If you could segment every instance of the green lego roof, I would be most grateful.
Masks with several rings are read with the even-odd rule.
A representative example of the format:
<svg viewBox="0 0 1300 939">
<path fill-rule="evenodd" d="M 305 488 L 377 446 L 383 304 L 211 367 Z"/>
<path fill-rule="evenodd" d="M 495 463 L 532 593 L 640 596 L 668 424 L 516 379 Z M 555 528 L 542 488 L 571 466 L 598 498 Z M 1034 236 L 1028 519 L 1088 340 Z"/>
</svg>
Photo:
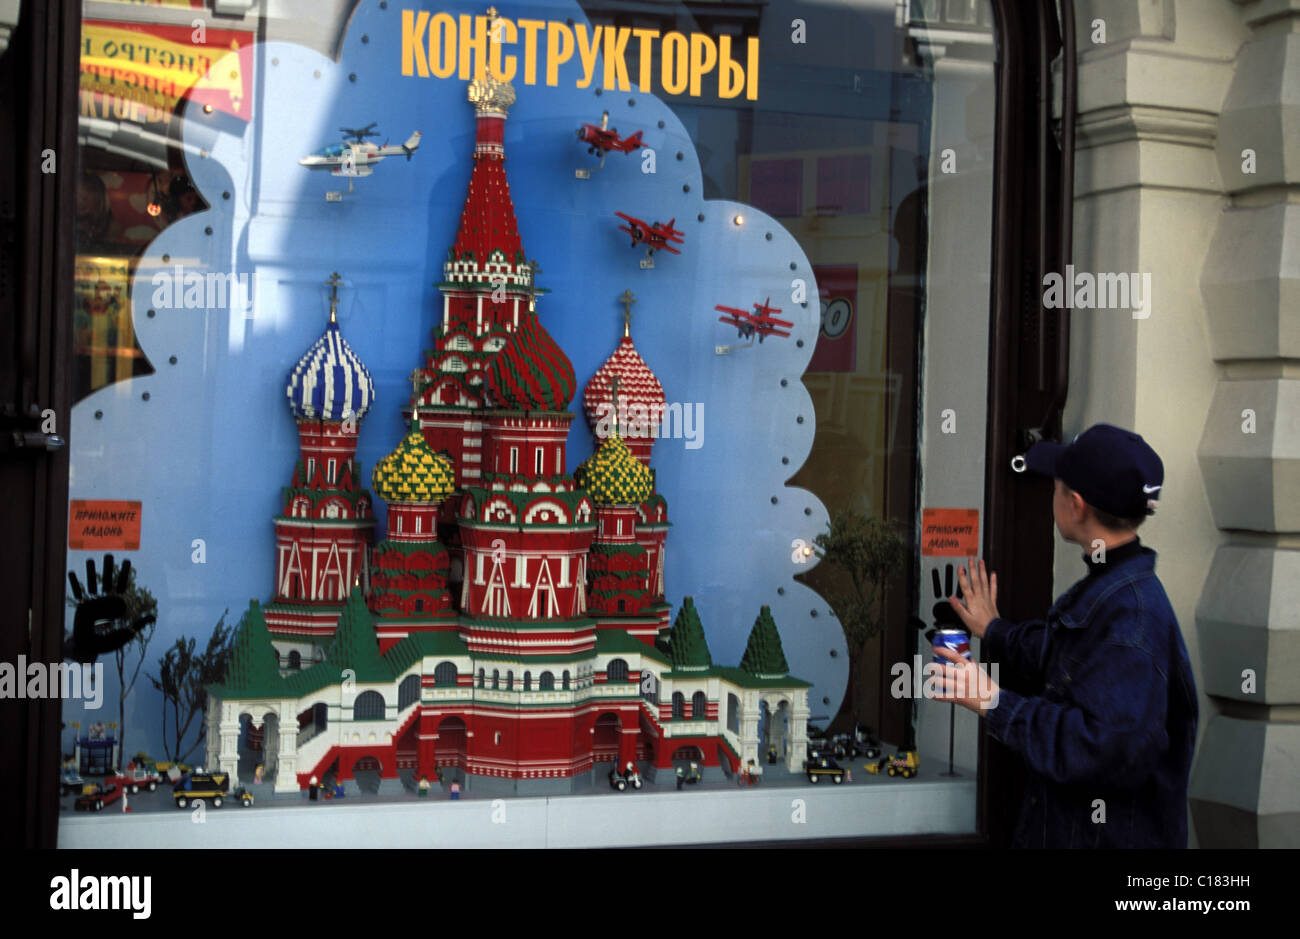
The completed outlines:
<svg viewBox="0 0 1300 939">
<path fill-rule="evenodd" d="M 748 638 L 746 649 L 740 663 L 740 668 L 760 678 L 780 678 L 788 674 L 789 666 L 784 655 L 780 637 L 769 606 L 763 605 Z"/>
</svg>

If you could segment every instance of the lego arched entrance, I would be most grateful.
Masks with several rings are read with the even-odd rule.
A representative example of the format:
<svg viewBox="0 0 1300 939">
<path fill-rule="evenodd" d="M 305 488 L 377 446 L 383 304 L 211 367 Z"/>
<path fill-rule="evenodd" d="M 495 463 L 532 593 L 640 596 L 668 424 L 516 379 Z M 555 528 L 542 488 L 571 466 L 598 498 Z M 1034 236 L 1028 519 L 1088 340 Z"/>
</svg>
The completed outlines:
<svg viewBox="0 0 1300 939">
<path fill-rule="evenodd" d="M 790 748 L 790 702 L 785 699 L 779 699 L 770 703 L 766 699 L 761 702 L 764 720 L 760 727 L 760 755 L 766 758 L 770 748 L 774 748 L 778 762 L 786 762 Z"/>
<path fill-rule="evenodd" d="M 439 771 L 448 768 L 464 771 L 467 752 L 467 728 L 463 719 L 453 716 L 448 716 L 439 723 L 436 732 L 434 755 L 435 766 Z"/>
<path fill-rule="evenodd" d="M 592 758 L 594 764 L 613 764 L 618 760 L 621 737 L 621 723 L 619 717 L 612 713 L 606 713 L 599 716 L 593 725 L 592 740 Z"/>
<path fill-rule="evenodd" d="M 373 755 L 367 754 L 357 758 L 353 763 L 351 769 L 351 775 L 358 788 L 363 793 L 377 794 L 379 790 L 380 780 L 383 774 L 383 764 L 379 758 Z"/>
<path fill-rule="evenodd" d="M 707 764 L 704 751 L 699 745 L 686 745 L 677 747 L 673 752 L 671 762 L 679 790 L 684 784 L 694 784 L 699 782 L 702 777 L 703 769 Z"/>
<path fill-rule="evenodd" d="M 252 780 L 258 767 L 262 766 L 264 778 L 274 778 L 279 744 L 279 730 L 278 717 L 275 712 L 258 708 L 256 715 L 246 710 L 239 715 L 240 727 L 237 772 L 240 779 Z"/>
</svg>

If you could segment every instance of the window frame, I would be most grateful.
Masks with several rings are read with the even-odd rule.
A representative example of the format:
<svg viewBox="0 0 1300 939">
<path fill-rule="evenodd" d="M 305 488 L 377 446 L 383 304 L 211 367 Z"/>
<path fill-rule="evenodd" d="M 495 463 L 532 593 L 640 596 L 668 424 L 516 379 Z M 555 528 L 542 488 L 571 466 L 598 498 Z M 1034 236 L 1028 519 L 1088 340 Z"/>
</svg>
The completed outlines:
<svg viewBox="0 0 1300 939">
<path fill-rule="evenodd" d="M 991 0 L 995 21 L 997 93 L 989 366 L 989 422 L 986 445 L 984 553 L 1012 588 L 999 598 L 1004 613 L 1013 619 L 1039 613 L 1050 604 L 1053 578 L 1050 484 L 1011 478 L 1009 458 L 1035 438 L 1057 439 L 1068 382 L 1069 313 L 1045 314 L 1038 290 L 1025 297 L 1022 286 L 1047 269 L 1060 269 L 1070 253 L 1075 65 L 1073 0 L 1060 0 L 1060 22 L 1054 0 Z M 18 338 L 7 366 L 22 379 L 18 413 L 32 406 L 54 409 L 59 426 L 70 426 L 73 336 L 63 312 L 72 308 L 75 226 L 62 223 L 76 215 L 76 173 L 60 173 L 42 180 L 38 161 L 14 161 L 0 168 L 0 194 L 14 194 L 17 252 L 1 275 L 11 278 L 13 289 L 0 309 L 0 331 Z M 15 660 L 19 651 L 48 661 L 60 658 L 64 594 L 66 557 L 64 539 L 27 532 L 65 532 L 68 512 L 68 456 L 66 449 L 4 458 L 16 516 L 3 537 L 27 563 L 0 570 L 0 590 L 6 618 L 15 611 L 35 624 L 29 639 L 16 630 L 0 639 L 0 656 Z M 9 44 L 0 90 L 0 120 L 31 153 L 51 145 L 61 154 L 76 153 L 81 8 L 75 0 L 24 4 Z M 0 778 L 21 779 L 21 792 L 0 800 L 0 821 L 24 847 L 57 846 L 61 701 L 41 699 L 16 701 L 0 712 L 0 736 L 13 742 L 0 757 Z M 1008 843 L 1019 800 L 1015 757 L 990 739 L 981 724 L 976 841 Z M 1038 94 L 1049 80 L 1052 59 L 1064 48 L 1062 149 L 1053 144 L 1049 94 Z M 906 597 L 919 595 L 914 582 L 891 601 L 889 615 L 907 617 Z M 900 660 L 905 651 L 901 635 L 885 642 L 885 660 Z"/>
</svg>

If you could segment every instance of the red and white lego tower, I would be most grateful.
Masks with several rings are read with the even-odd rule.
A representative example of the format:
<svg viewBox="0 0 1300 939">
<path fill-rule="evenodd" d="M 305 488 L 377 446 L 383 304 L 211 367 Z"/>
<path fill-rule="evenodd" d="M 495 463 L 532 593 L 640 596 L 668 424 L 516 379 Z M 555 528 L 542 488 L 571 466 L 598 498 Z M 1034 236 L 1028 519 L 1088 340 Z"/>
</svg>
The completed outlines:
<svg viewBox="0 0 1300 939">
<path fill-rule="evenodd" d="M 443 314 L 434 349 L 425 363 L 423 389 L 416 400 L 420 425 L 432 450 L 446 453 L 455 468 L 458 486 L 477 483 L 482 477 L 484 385 L 487 365 L 520 325 L 536 292 L 533 265 L 527 261 L 522 249 L 504 166 L 504 124 L 516 94 L 510 85 L 487 78 L 470 84 L 468 97 L 476 109 L 476 135 L 473 170 L 457 236 L 444 265 L 444 278 L 438 285 L 443 297 Z"/>
<path fill-rule="evenodd" d="M 328 328 L 291 371 L 286 390 L 300 438 L 300 456 L 289 485 L 282 490 L 282 514 L 276 517 L 276 584 L 274 601 L 265 608 L 266 625 L 276 639 L 286 640 L 288 649 L 296 638 L 309 644 L 298 649 L 300 657 L 311 651 L 310 644 L 330 637 L 352 587 L 369 588 L 369 546 L 374 525 L 370 495 L 360 480 L 360 467 L 355 458 L 360 422 L 374 401 L 374 385 L 368 370 L 341 336 L 337 319 L 339 274 L 330 277 L 330 307 Z"/>
</svg>

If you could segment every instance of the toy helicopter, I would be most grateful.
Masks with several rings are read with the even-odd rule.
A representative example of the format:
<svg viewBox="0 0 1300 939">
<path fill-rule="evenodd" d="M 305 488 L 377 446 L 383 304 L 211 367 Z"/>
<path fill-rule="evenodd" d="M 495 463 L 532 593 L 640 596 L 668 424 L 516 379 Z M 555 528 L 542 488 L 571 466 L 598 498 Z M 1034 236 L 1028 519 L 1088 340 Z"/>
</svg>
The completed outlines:
<svg viewBox="0 0 1300 939">
<path fill-rule="evenodd" d="M 642 132 L 638 131 L 626 138 L 621 138 L 618 134 L 617 129 L 608 127 L 609 113 L 604 111 L 599 125 L 584 123 L 577 131 L 578 140 L 588 145 L 588 153 L 593 155 L 599 152 L 601 157 L 600 164 L 594 169 L 580 168 L 574 171 L 577 179 L 589 179 L 594 171 L 603 169 L 608 152 L 615 151 L 627 154 L 642 146 Z"/>
<path fill-rule="evenodd" d="M 357 177 L 370 176 L 373 172 L 372 167 L 388 156 L 405 154 L 408 162 L 420 145 L 421 132 L 415 130 L 402 145 L 378 145 L 366 139 L 379 136 L 375 129 L 377 121 L 360 128 L 339 128 L 345 136 L 342 142 L 327 146 L 298 160 L 300 165 L 313 169 L 329 169 L 332 176 L 348 177 L 350 194 L 353 190 L 353 180 Z"/>
<path fill-rule="evenodd" d="M 626 221 L 628 225 L 620 225 L 619 230 L 631 235 L 633 247 L 641 243 L 647 247 L 647 253 L 640 263 L 641 269 L 650 269 L 654 267 L 653 253 L 657 250 L 665 250 L 673 254 L 681 254 L 680 250 L 674 247 L 670 243 L 683 243 L 684 232 L 674 229 L 675 218 L 666 223 L 649 223 L 621 212 L 615 212 L 616 216 Z"/>
</svg>

